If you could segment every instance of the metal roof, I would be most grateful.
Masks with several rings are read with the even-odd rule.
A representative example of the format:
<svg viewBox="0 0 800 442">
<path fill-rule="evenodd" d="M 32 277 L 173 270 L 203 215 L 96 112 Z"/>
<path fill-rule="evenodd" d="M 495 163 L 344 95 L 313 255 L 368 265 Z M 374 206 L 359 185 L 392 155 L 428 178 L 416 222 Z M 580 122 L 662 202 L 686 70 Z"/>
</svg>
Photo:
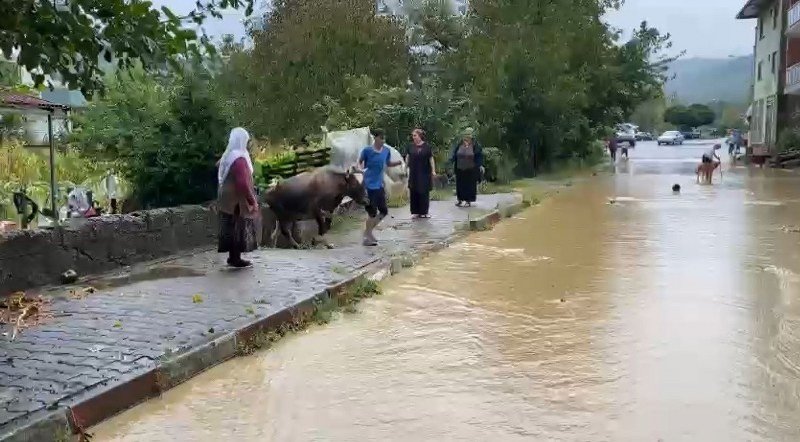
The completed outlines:
<svg viewBox="0 0 800 442">
<path fill-rule="evenodd" d="M 740 11 L 736 16 L 737 19 L 748 19 L 757 18 L 761 10 L 766 6 L 774 2 L 776 0 L 747 0 L 745 4 Z"/>
<path fill-rule="evenodd" d="M 7 91 L 0 91 L 0 107 L 28 109 L 57 110 L 68 110 L 70 106 L 55 103 L 33 96 L 15 92 Z"/>
<path fill-rule="evenodd" d="M 46 89 L 41 92 L 41 98 L 52 103 L 60 105 L 65 105 L 73 109 L 87 107 L 88 103 L 83 94 L 77 90 L 60 89 L 48 90 Z"/>
</svg>

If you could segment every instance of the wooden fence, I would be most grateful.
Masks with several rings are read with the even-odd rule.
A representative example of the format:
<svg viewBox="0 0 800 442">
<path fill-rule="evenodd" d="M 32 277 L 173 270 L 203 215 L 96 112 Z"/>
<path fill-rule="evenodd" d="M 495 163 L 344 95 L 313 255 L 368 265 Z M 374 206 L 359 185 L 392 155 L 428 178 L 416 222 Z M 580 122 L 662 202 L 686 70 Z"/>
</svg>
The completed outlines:
<svg viewBox="0 0 800 442">
<path fill-rule="evenodd" d="M 264 178 L 268 181 L 274 178 L 280 178 L 285 179 L 315 168 L 328 165 L 330 161 L 330 148 L 320 148 L 314 149 L 295 150 L 295 160 L 272 166 L 265 164 L 263 167 L 263 172 Z"/>
</svg>

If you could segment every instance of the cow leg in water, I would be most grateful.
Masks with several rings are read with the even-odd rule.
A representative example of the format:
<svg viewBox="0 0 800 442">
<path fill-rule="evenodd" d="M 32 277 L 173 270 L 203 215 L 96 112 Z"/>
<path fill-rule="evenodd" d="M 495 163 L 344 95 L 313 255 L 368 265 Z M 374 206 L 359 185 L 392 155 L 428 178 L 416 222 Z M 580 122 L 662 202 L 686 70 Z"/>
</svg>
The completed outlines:
<svg viewBox="0 0 800 442">
<path fill-rule="evenodd" d="M 279 220 L 280 230 L 283 235 L 288 239 L 292 247 L 296 249 L 300 248 L 300 244 L 296 241 L 293 234 L 295 224 L 294 221 Z"/>
</svg>

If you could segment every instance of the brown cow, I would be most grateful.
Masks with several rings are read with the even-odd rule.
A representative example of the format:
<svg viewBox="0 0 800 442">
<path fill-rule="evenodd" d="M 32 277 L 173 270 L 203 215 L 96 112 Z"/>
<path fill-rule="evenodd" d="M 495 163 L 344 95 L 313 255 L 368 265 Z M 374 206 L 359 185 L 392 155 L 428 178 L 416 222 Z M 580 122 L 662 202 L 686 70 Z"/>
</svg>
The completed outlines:
<svg viewBox="0 0 800 442">
<path fill-rule="evenodd" d="M 294 236 L 294 228 L 297 221 L 314 219 L 317 223 L 319 236 L 323 236 L 331 228 L 331 217 L 336 209 L 342 202 L 345 196 L 349 197 L 359 205 L 366 206 L 368 202 L 366 191 L 357 178 L 353 170 L 342 171 L 330 166 L 326 166 L 309 172 L 305 172 L 280 182 L 264 194 L 262 201 L 266 203 L 275 214 L 276 218 L 276 228 L 272 238 L 274 247 L 276 241 L 278 228 L 283 235 L 287 237 L 294 248 L 299 248 L 300 244 Z"/>
</svg>

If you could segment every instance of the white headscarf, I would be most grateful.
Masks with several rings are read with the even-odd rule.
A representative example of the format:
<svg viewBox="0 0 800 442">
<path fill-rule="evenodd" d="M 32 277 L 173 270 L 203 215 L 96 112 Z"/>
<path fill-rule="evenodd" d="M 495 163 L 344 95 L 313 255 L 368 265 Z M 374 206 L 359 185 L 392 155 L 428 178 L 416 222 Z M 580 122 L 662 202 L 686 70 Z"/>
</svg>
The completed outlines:
<svg viewBox="0 0 800 442">
<path fill-rule="evenodd" d="M 251 159 L 247 147 L 250 137 L 247 131 L 241 127 L 237 127 L 231 131 L 227 147 L 220 161 L 218 169 L 218 182 L 221 186 L 226 178 L 234 162 L 240 158 L 245 158 L 249 172 L 253 174 L 253 168 Z"/>
</svg>

